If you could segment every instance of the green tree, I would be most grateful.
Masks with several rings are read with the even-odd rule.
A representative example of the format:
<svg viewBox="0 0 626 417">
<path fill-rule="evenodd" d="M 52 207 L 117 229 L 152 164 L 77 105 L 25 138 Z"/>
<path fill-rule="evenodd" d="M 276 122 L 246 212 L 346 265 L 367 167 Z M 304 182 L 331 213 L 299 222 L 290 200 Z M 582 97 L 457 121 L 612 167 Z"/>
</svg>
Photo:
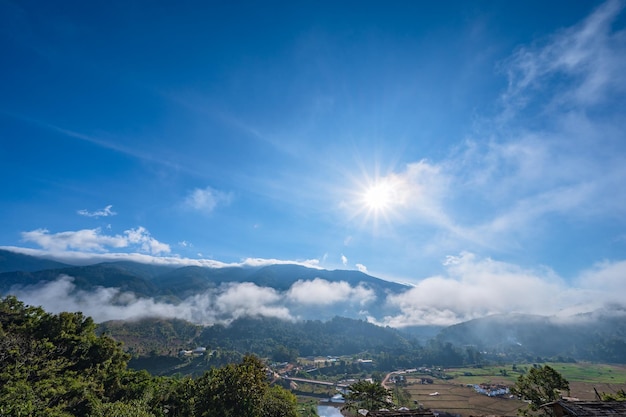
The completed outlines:
<svg viewBox="0 0 626 417">
<path fill-rule="evenodd" d="M 266 367 L 256 356 L 247 355 L 240 364 L 230 364 L 218 369 L 213 369 L 202 376 L 196 383 L 195 412 L 197 417 L 293 417 L 297 416 L 295 396 L 279 387 L 270 387 L 266 374 Z"/>
<path fill-rule="evenodd" d="M 342 409 L 342 411 L 355 411 L 362 408 L 369 410 L 377 410 L 391 405 L 391 392 L 382 386 L 382 384 L 377 382 L 371 382 L 363 380 L 350 385 L 349 389 L 349 393 L 345 396 L 346 404 Z"/>
<path fill-rule="evenodd" d="M 561 391 L 569 391 L 569 382 L 558 372 L 549 366 L 532 367 L 527 374 L 519 376 L 515 384 L 511 389 L 511 393 L 518 396 L 523 399 L 529 401 L 529 406 L 518 411 L 522 415 L 528 415 L 537 412 L 547 415 L 551 415 L 551 409 L 547 408 L 539 408 L 545 404 L 559 399 Z"/>
<path fill-rule="evenodd" d="M 263 417 L 298 417 L 297 408 L 297 398 L 289 391 L 277 386 L 273 386 L 266 390 L 261 404 L 262 414 Z"/>
<path fill-rule="evenodd" d="M 97 404 L 108 401 L 108 396 L 114 395 L 119 387 L 119 379 L 126 370 L 128 357 L 117 343 L 108 337 L 96 336 L 93 320 L 78 313 L 61 313 L 57 315 L 47 313 L 39 307 L 26 306 L 12 295 L 0 300 L 0 412 L 4 415 L 55 416 L 88 415 Z"/>
</svg>

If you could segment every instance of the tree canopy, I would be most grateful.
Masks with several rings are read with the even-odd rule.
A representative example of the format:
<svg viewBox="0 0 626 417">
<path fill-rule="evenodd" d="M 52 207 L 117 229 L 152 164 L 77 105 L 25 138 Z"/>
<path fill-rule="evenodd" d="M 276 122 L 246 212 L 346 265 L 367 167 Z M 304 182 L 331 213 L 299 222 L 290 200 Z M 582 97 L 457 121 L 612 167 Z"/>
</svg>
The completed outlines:
<svg viewBox="0 0 626 417">
<path fill-rule="evenodd" d="M 345 396 L 346 404 L 343 409 L 345 411 L 355 411 L 359 409 L 375 410 L 392 405 L 391 398 L 391 392 L 385 388 L 380 383 L 363 380 L 350 385 L 348 394 Z"/>
<path fill-rule="evenodd" d="M 539 408 L 545 404 L 557 400 L 563 391 L 569 391 L 569 382 L 558 372 L 549 366 L 532 367 L 527 374 L 519 376 L 515 384 L 511 389 L 511 393 L 518 396 L 523 399 L 529 401 L 528 407 L 520 410 L 520 414 L 527 415 L 533 412 L 540 412 L 550 416 L 551 410 L 547 408 Z"/>
<path fill-rule="evenodd" d="M 127 368 L 129 357 L 117 342 L 105 335 L 96 336 L 94 320 L 79 313 L 49 314 L 39 307 L 27 306 L 12 295 L 0 300 L 0 416 L 67 417 L 78 416 L 101 417 L 218 417 L 239 416 L 262 417 L 296 417 L 296 398 L 289 391 L 269 385 L 264 364 L 255 356 L 245 356 L 241 363 L 213 369 L 198 379 L 153 376 L 144 371 L 137 371 Z"/>
</svg>

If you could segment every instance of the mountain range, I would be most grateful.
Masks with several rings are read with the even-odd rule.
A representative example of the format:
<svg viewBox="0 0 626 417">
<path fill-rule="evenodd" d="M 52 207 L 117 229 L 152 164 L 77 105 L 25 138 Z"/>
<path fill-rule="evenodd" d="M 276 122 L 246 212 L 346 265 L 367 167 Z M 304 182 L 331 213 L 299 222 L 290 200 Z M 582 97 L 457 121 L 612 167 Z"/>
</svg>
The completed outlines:
<svg viewBox="0 0 626 417">
<path fill-rule="evenodd" d="M 0 295 L 14 294 L 28 303 L 54 310 L 82 310 L 100 322 L 119 319 L 179 319 L 196 324 L 228 326 L 231 322 L 240 326 L 243 319 L 279 319 L 293 324 L 288 333 L 295 334 L 299 322 L 328 321 L 337 317 L 347 318 L 342 325 L 362 327 L 363 321 L 377 321 L 396 312 L 385 300 L 389 294 L 401 294 L 412 287 L 377 278 L 358 271 L 324 270 L 289 264 L 277 264 L 264 266 L 211 268 L 194 266 L 178 267 L 130 262 L 109 262 L 76 266 L 0 249 Z M 426 343 L 431 340 L 460 347 L 472 347 L 484 353 L 506 354 L 513 358 L 532 361 L 538 358 L 582 359 L 626 363 L 626 311 L 617 307 L 563 318 L 517 314 L 495 315 L 447 326 L 420 326 L 394 330 L 394 337 L 401 333 L 406 339 Z M 362 348 L 372 327 L 366 327 L 359 343 L 354 344 L 355 352 Z"/>
<path fill-rule="evenodd" d="M 66 291 L 60 296 L 98 301 L 88 295 L 100 293 L 104 296 L 114 295 L 101 302 L 123 307 L 139 300 L 150 300 L 164 306 L 162 314 L 157 311 L 145 315 L 169 317 L 168 306 L 176 306 L 180 309 L 194 311 L 187 316 L 173 315 L 204 324 L 211 324 L 212 319 L 222 321 L 243 316 L 273 316 L 295 319 L 329 319 L 337 315 L 352 318 L 381 317 L 394 311 L 383 303 L 387 294 L 407 291 L 408 286 L 376 278 L 358 271 L 317 269 L 293 264 L 276 264 L 260 266 L 214 268 L 194 266 L 176 267 L 123 261 L 98 263 L 90 265 L 70 265 L 0 249 L 0 293 L 9 294 L 28 295 L 36 301 L 42 293 L 59 290 L 54 283 L 64 282 Z M 264 312 L 253 308 L 255 303 L 274 304 L 274 308 Z M 289 314 L 280 308 L 288 304 Z"/>
</svg>

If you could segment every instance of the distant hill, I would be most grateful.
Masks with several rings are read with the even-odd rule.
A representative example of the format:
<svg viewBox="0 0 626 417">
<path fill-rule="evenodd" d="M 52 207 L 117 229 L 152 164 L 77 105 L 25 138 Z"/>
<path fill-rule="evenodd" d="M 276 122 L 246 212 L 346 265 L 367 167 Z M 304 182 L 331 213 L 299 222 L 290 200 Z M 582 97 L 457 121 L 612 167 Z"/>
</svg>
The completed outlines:
<svg viewBox="0 0 626 417">
<path fill-rule="evenodd" d="M 43 259 L 27 255 L 4 250 L 0 250 L 0 273 L 4 272 L 23 271 L 29 272 L 50 269 L 62 268 L 69 266 L 65 264 L 51 260 Z"/>
<path fill-rule="evenodd" d="M 200 346 L 251 352 L 264 356 L 271 356 L 280 346 L 295 350 L 302 356 L 325 355 L 351 355 L 368 350 L 378 352 L 389 346 L 400 348 L 411 346 L 409 340 L 395 329 L 379 327 L 365 321 L 336 317 L 328 321 L 310 320 L 299 322 L 291 322 L 270 318 L 245 318 L 237 319 L 229 325 L 196 326 L 181 320 L 147 319 L 136 321 L 112 321 L 101 323 L 98 328 L 98 333 L 105 333 L 124 343 L 128 350 L 144 355 L 153 350 L 161 354 L 184 348 L 189 349 Z"/>
<path fill-rule="evenodd" d="M 158 295 L 159 289 L 151 280 L 125 265 L 120 266 L 115 263 L 102 263 L 97 265 L 79 266 L 67 266 L 41 270 L 29 271 L 17 271 L 0 273 L 0 292 L 9 292 L 12 287 L 33 285 L 56 280 L 61 276 L 67 275 L 72 277 L 74 283 L 79 290 L 92 290 L 97 287 L 111 287 L 134 293 L 141 296 L 153 296 Z"/>
<path fill-rule="evenodd" d="M 626 363 L 626 311 L 606 311 L 600 310 L 593 313 L 587 313 L 565 318 L 520 314 L 494 315 L 461 323 L 442 329 L 436 338 L 442 342 L 449 342 L 458 346 L 473 346 L 482 351 L 505 353 L 512 357 L 534 362 L 538 358 L 549 358 L 565 360 L 585 360 L 620 363 Z"/>
</svg>

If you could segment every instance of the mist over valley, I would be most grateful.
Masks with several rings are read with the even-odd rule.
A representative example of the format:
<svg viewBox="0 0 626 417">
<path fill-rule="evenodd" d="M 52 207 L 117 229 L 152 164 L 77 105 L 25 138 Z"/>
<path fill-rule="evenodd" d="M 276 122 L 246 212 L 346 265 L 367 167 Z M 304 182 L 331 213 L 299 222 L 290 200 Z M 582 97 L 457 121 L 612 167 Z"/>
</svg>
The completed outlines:
<svg viewBox="0 0 626 417">
<path fill-rule="evenodd" d="M 382 323 L 402 313 L 401 307 L 389 301 L 415 291 L 414 287 L 380 279 L 358 271 L 328 270 L 288 264 L 220 268 L 154 265 L 125 261 L 73 266 L 8 251 L 0 251 L 0 288 L 3 294 L 13 294 L 28 304 L 39 305 L 53 312 L 80 311 L 91 316 L 112 334 L 124 341 L 124 326 L 162 326 L 172 320 L 182 320 L 183 328 L 206 328 L 191 337 L 175 337 L 179 345 L 154 341 L 163 353 L 184 345 L 220 345 L 271 356 L 274 349 L 284 345 L 301 355 L 350 354 L 396 350 L 401 356 L 418 346 L 451 344 L 457 351 L 456 359 L 446 358 L 457 366 L 466 363 L 465 352 L 469 347 L 487 358 L 505 354 L 508 360 L 534 362 L 537 358 L 567 361 L 586 360 L 626 364 L 626 311 L 619 305 L 571 315 L 532 315 L 512 312 L 496 314 L 450 324 L 426 323 L 393 328 Z M 136 351 L 146 353 L 146 340 L 140 338 L 140 344 L 127 337 L 127 343 Z M 340 334 L 357 329 L 359 334 L 344 338 Z M 217 340 L 229 340 L 226 344 Z"/>
</svg>

